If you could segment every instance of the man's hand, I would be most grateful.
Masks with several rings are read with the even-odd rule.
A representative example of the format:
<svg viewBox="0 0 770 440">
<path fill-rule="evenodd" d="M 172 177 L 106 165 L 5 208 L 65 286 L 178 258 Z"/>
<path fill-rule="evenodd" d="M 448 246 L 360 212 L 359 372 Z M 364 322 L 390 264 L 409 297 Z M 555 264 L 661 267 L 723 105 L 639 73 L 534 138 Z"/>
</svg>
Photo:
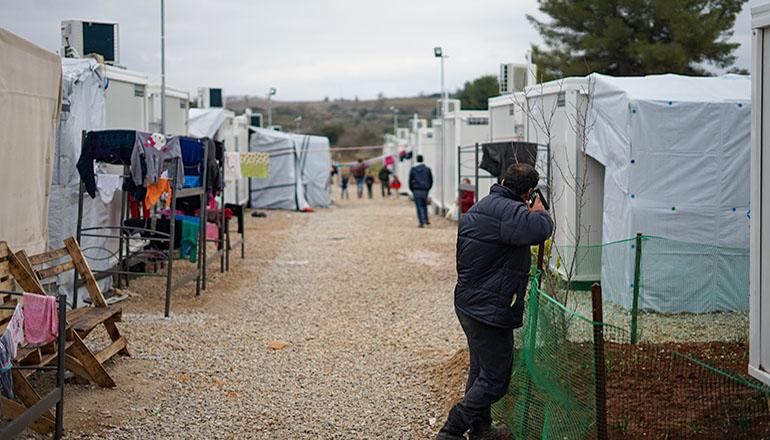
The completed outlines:
<svg viewBox="0 0 770 440">
<path fill-rule="evenodd" d="M 535 196 L 534 201 L 531 206 L 528 206 L 529 213 L 530 212 L 536 212 L 543 211 L 545 210 L 541 200 L 539 196 Z"/>
</svg>

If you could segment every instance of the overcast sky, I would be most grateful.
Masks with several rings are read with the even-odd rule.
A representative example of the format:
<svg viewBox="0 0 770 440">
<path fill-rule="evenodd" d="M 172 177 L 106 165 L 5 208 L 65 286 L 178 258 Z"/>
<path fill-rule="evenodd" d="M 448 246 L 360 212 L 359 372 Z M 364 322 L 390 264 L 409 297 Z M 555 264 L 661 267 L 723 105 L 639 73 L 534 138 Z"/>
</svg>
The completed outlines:
<svg viewBox="0 0 770 440">
<path fill-rule="evenodd" d="M 386 96 L 410 96 L 421 92 L 434 93 L 440 89 L 439 61 L 433 58 L 432 47 L 442 45 L 449 56 L 446 67 L 448 89 L 453 91 L 467 81 L 483 74 L 496 74 L 500 62 L 524 62 L 525 52 L 531 42 L 540 42 L 539 36 L 525 18 L 525 13 L 537 14 L 537 0 L 216 0 L 166 0 L 166 59 L 167 84 L 193 92 L 200 86 L 224 87 L 226 94 L 264 94 L 271 85 L 278 88 L 278 100 L 299 100 L 344 97 L 372 98 L 381 92 Z M 0 0 L 0 26 L 55 52 L 60 48 L 60 22 L 66 18 L 119 22 L 121 63 L 129 69 L 148 73 L 154 82 L 160 79 L 160 0 L 56 0 Z M 739 67 L 750 68 L 750 7 L 767 0 L 751 0 L 737 19 L 734 40 L 743 44 L 737 53 Z"/>
</svg>

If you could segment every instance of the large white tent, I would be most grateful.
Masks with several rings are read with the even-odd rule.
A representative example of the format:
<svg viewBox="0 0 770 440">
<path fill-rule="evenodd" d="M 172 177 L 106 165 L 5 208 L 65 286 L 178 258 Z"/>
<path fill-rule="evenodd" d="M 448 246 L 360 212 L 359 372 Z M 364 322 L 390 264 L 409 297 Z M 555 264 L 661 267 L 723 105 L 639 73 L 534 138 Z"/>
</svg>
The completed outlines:
<svg viewBox="0 0 770 440">
<path fill-rule="evenodd" d="M 605 166 L 602 241 L 608 243 L 632 237 L 638 232 L 677 241 L 662 245 L 652 240 L 643 244 L 641 308 L 664 312 L 702 312 L 746 309 L 748 305 L 749 181 L 751 106 L 751 82 L 749 77 L 732 75 L 700 78 L 670 75 L 618 78 L 595 74 L 589 77 L 591 100 L 588 117 L 591 124 L 586 153 Z M 627 307 L 631 304 L 635 250 L 631 242 L 618 248 L 606 245 L 602 259 L 602 281 L 606 298 Z"/>
<path fill-rule="evenodd" d="M 256 208 L 296 210 L 305 210 L 311 207 L 327 207 L 331 203 L 329 191 L 329 179 L 331 168 L 331 156 L 328 137 L 286 133 L 252 126 L 249 148 L 251 152 L 267 152 L 270 156 L 270 164 L 269 177 L 265 179 L 251 179 L 251 207 Z"/>
<path fill-rule="evenodd" d="M 0 165 L 2 169 L 0 173 L 0 240 L 4 240 L 15 250 L 23 249 L 32 254 L 46 250 L 48 231 L 47 227 L 49 192 L 52 175 L 55 135 L 60 110 L 61 76 L 61 63 L 58 56 L 33 44 L 0 27 L 0 112 Z"/>
<path fill-rule="evenodd" d="M 331 159 L 329 139 L 325 137 L 300 134 L 291 134 L 297 146 L 301 172 L 300 176 L 306 200 L 311 207 L 328 207 L 331 202 L 329 182 L 330 182 Z"/>
</svg>

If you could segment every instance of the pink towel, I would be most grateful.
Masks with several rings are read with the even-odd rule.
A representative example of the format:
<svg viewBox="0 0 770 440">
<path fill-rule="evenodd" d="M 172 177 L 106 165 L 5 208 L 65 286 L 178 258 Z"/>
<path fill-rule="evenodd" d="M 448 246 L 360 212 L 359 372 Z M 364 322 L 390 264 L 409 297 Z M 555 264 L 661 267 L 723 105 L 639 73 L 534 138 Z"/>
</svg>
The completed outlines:
<svg viewBox="0 0 770 440">
<path fill-rule="evenodd" d="M 217 225 L 216 224 L 207 222 L 206 225 L 206 239 L 209 240 L 219 240 L 219 229 Z"/>
<path fill-rule="evenodd" d="M 42 344 L 47 343 L 55 339 L 58 334 L 58 319 L 56 297 L 30 293 L 24 293 L 23 298 L 24 330 L 24 336 L 29 344 Z"/>
</svg>

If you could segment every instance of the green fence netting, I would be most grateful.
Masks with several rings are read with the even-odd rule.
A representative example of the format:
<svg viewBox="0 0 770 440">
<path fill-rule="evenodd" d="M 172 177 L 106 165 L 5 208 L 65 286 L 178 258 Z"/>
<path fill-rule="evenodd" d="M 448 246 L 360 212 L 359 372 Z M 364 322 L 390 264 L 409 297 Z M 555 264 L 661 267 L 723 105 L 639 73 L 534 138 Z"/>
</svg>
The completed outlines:
<svg viewBox="0 0 770 440">
<path fill-rule="evenodd" d="M 627 319 L 615 325 L 606 322 L 595 322 L 590 319 L 590 294 L 549 290 L 545 282 L 541 290 L 535 275 L 530 288 L 525 326 L 517 336 L 516 353 L 508 394 L 492 408 L 495 420 L 508 426 L 516 439 L 574 439 L 597 438 L 597 395 L 605 397 L 608 438 L 697 438 L 710 439 L 739 438 L 770 438 L 770 389 L 746 375 L 748 352 L 746 340 L 690 340 L 683 333 L 677 341 L 653 342 L 645 339 L 633 345 Z M 597 386 L 597 346 L 594 335 L 598 328 L 602 330 L 601 345 L 604 355 L 604 386 Z M 664 315 L 669 319 L 689 319 L 697 315 L 686 313 L 682 315 Z M 587 297 L 589 306 L 581 309 L 575 306 Z"/>
</svg>

